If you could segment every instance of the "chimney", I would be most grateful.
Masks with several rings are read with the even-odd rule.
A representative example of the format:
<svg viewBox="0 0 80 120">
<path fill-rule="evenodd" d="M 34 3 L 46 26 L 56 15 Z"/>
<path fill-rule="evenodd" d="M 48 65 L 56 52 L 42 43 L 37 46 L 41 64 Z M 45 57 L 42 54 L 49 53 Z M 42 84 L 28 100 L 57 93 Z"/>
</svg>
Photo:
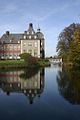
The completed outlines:
<svg viewBox="0 0 80 120">
<path fill-rule="evenodd" d="M 31 23 L 30 22 L 29 27 L 33 28 L 33 24 Z"/>
<path fill-rule="evenodd" d="M 8 31 L 6 31 L 6 35 L 8 35 L 9 37 L 10 32 Z"/>
<path fill-rule="evenodd" d="M 25 35 L 27 32 L 28 31 L 24 31 Z"/>
</svg>

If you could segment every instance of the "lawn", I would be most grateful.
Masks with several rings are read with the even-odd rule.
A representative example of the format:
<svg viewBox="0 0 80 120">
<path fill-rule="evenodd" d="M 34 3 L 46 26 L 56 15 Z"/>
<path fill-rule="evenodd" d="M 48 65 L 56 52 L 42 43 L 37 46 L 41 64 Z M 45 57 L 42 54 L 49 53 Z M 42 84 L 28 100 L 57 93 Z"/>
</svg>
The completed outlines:
<svg viewBox="0 0 80 120">
<path fill-rule="evenodd" d="M 1 60 L 0 63 L 0 68 L 5 67 L 23 67 L 24 65 L 24 61 L 22 60 Z"/>
<path fill-rule="evenodd" d="M 29 67 L 27 64 L 27 63 L 24 62 L 24 60 L 0 60 L 0 68 L 23 68 L 23 67 L 27 67 L 27 66 Z M 42 59 L 38 61 L 38 63 L 40 67 L 45 67 L 45 66 L 49 66 L 50 64 L 48 60 Z M 30 67 L 31 67 L 31 66 Z"/>
</svg>

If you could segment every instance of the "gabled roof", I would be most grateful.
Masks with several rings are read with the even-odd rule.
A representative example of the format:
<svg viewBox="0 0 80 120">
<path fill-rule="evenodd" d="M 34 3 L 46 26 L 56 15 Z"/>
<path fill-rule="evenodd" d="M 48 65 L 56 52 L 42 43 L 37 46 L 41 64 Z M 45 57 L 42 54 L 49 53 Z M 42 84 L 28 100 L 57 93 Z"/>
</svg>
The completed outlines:
<svg viewBox="0 0 80 120">
<path fill-rule="evenodd" d="M 23 34 L 8 34 L 10 35 L 5 34 L 1 37 L 0 41 L 1 43 L 5 42 L 3 43 L 18 43 L 18 41 L 19 41 L 23 38 Z"/>
</svg>

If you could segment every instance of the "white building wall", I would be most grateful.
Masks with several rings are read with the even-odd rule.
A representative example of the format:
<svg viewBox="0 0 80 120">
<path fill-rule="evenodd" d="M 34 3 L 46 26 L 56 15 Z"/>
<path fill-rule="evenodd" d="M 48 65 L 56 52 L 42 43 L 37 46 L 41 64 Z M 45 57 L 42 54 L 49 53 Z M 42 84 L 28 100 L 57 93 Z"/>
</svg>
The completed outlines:
<svg viewBox="0 0 80 120">
<path fill-rule="evenodd" d="M 21 55 L 23 52 L 22 44 L 23 44 L 21 39 Z"/>
<path fill-rule="evenodd" d="M 38 40 L 38 58 L 40 58 L 40 40 Z"/>
<path fill-rule="evenodd" d="M 36 57 L 40 58 L 40 40 L 21 40 L 21 53 L 31 53 L 31 55 Z M 37 53 L 37 55 L 34 54 Z"/>
</svg>

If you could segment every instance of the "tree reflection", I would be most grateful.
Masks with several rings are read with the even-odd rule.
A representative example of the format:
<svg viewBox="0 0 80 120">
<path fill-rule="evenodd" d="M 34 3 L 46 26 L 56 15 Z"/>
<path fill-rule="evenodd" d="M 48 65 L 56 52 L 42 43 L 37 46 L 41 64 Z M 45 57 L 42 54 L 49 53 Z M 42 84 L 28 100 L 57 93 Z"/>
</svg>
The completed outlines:
<svg viewBox="0 0 80 120">
<path fill-rule="evenodd" d="M 72 67 L 74 68 L 68 67 L 63 67 L 62 69 L 62 73 L 60 70 L 58 73 L 57 80 L 59 93 L 67 100 L 71 103 L 74 104 L 80 104 L 80 69 L 76 68 Z"/>
<path fill-rule="evenodd" d="M 20 78 L 22 78 L 26 80 L 27 78 L 31 78 L 32 77 L 36 74 L 38 73 L 38 68 L 34 69 L 34 68 L 29 69 L 31 68 L 27 69 L 25 69 L 23 73 L 20 74 Z"/>
<path fill-rule="evenodd" d="M 26 95 L 28 99 L 30 104 L 32 104 L 34 100 L 35 97 L 40 97 L 44 89 L 44 83 L 45 85 L 44 80 L 44 68 L 43 68 L 39 70 L 35 69 L 31 69 L 19 71 L 4 71 L 0 72 L 0 87 L 9 97 L 10 93 L 16 92 L 19 93 L 24 93 L 24 95 Z"/>
</svg>

